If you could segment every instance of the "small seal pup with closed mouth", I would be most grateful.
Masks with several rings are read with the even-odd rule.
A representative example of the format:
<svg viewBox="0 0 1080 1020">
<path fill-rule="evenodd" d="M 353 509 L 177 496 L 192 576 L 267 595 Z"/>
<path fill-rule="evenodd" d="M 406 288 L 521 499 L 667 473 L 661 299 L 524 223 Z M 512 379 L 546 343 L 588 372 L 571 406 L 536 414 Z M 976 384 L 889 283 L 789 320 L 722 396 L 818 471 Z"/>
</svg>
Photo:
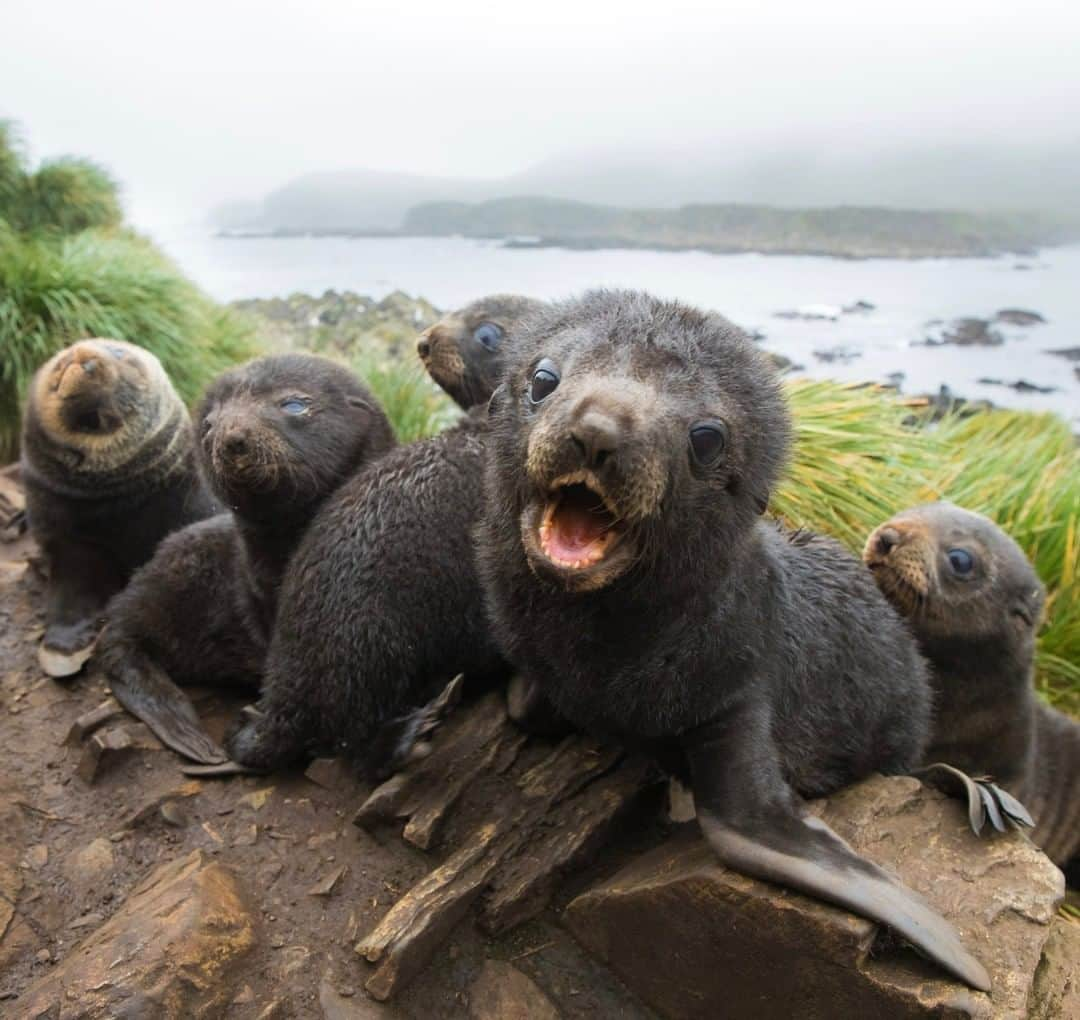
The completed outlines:
<svg viewBox="0 0 1080 1020">
<path fill-rule="evenodd" d="M 177 529 L 220 510 L 202 482 L 196 466 L 191 418 L 154 354 L 118 339 L 90 339 L 77 342 L 54 356 L 37 372 L 30 386 L 22 435 L 22 469 L 30 530 L 44 553 L 49 572 L 45 632 L 39 652 L 41 667 L 52 677 L 76 674 L 91 654 L 109 598 L 121 589 L 136 568 L 148 561 L 162 538 Z"/>
<path fill-rule="evenodd" d="M 513 346 L 504 383 L 492 398 L 491 432 L 478 551 L 490 611 L 504 652 L 572 723 L 652 748 L 688 771 L 703 833 L 722 862 L 738 871 L 803 891 L 890 926 L 954 976 L 978 989 L 989 990 L 989 976 L 946 921 L 879 867 L 858 856 L 820 820 L 805 813 L 801 798 L 824 796 L 875 771 L 903 774 L 919 762 L 928 728 L 930 699 L 926 668 L 910 635 L 857 560 L 830 539 L 783 531 L 760 519 L 786 458 L 791 425 L 776 373 L 745 336 L 718 318 L 640 293 L 598 291 L 559 305 L 532 321 Z"/>
<path fill-rule="evenodd" d="M 109 625 L 100 643 L 100 658 L 116 698 L 167 745 L 198 764 L 217 765 L 227 760 L 223 751 L 206 734 L 191 703 L 178 685 L 258 685 L 277 607 L 278 587 L 287 561 L 312 517 L 330 493 L 361 466 L 383 455 L 395 445 L 391 426 L 371 393 L 350 371 L 325 359 L 301 353 L 261 358 L 222 375 L 207 390 L 198 417 L 200 455 L 207 478 L 230 512 L 196 524 L 170 536 L 109 607 Z"/>
<path fill-rule="evenodd" d="M 413 754 L 417 734 L 428 727 L 444 698 L 417 710 L 414 705 L 458 673 L 479 684 L 504 674 L 505 663 L 492 637 L 472 556 L 472 530 L 479 515 L 487 424 L 486 402 L 520 321 L 540 307 L 528 299 L 500 295 L 475 302 L 435 324 L 418 339 L 418 353 L 433 378 L 463 407 L 476 403 L 459 423 L 437 436 L 401 447 L 344 484 L 318 515 L 290 565 L 282 589 L 282 608 L 267 659 L 263 695 L 252 718 L 226 742 L 230 756 L 242 765 L 266 770 L 317 753 L 341 754 L 372 776 L 394 771 Z"/>
<path fill-rule="evenodd" d="M 935 696 L 932 734 L 925 761 L 947 762 L 973 774 L 988 774 L 1026 804 L 1037 823 L 1031 838 L 1066 872 L 1071 884 L 1080 883 L 1080 724 L 1043 703 L 1033 690 L 1036 635 L 1043 616 L 1046 590 L 1018 544 L 989 518 L 944 501 L 905 510 L 877 528 L 868 538 L 863 555 L 883 593 L 908 622 L 930 667 Z"/>
</svg>

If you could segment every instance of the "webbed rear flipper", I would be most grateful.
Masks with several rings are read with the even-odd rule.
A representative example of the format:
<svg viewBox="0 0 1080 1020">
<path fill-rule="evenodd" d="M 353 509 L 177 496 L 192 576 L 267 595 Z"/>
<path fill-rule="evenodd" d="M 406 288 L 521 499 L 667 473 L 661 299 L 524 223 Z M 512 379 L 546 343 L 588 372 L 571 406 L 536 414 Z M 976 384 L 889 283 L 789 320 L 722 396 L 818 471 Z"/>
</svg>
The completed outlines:
<svg viewBox="0 0 1080 1020">
<path fill-rule="evenodd" d="M 987 820 L 998 833 L 1007 831 L 1009 824 L 1018 827 L 1034 828 L 1035 821 L 1022 803 L 987 777 L 971 777 L 959 769 L 944 763 L 934 763 L 912 772 L 917 778 L 949 795 L 965 801 L 971 830 L 977 835 L 981 834 Z"/>
<path fill-rule="evenodd" d="M 109 671 L 109 681 L 114 696 L 127 710 L 144 722 L 163 744 L 192 761 L 207 766 L 221 765 L 229 760 L 224 751 L 206 732 L 190 699 L 148 656 L 137 653 Z"/>
</svg>

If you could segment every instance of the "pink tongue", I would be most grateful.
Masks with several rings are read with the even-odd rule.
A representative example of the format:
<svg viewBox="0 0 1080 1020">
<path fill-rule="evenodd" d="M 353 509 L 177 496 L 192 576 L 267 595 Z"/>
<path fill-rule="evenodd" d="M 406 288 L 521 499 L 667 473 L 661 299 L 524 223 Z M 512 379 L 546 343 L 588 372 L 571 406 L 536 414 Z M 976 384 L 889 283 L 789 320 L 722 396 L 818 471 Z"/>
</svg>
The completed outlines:
<svg viewBox="0 0 1080 1020">
<path fill-rule="evenodd" d="M 551 551 L 561 559 L 572 560 L 580 558 L 594 542 L 603 537 L 606 529 L 603 519 L 583 507 L 561 505 L 554 513 L 548 538 L 548 545 Z"/>
</svg>

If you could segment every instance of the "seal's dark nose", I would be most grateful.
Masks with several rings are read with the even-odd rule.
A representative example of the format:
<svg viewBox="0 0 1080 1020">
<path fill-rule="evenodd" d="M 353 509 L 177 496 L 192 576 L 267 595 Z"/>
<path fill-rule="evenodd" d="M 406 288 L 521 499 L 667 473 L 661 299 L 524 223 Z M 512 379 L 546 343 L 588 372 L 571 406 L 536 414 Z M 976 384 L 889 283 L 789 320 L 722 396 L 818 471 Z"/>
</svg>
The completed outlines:
<svg viewBox="0 0 1080 1020">
<path fill-rule="evenodd" d="M 246 432 L 239 430 L 233 430 L 223 437 L 222 442 L 223 448 L 226 453 L 232 456 L 240 456 L 247 452 L 248 448 L 248 440 Z"/>
<path fill-rule="evenodd" d="M 611 417 L 601 411 L 593 409 L 585 412 L 574 424 L 571 429 L 571 438 L 581 453 L 586 466 L 594 470 L 600 469 L 617 447 L 618 439 L 618 423 Z"/>
<path fill-rule="evenodd" d="M 420 358 L 427 358 L 430 353 L 430 342 L 427 336 L 421 336 L 417 343 L 417 352 Z"/>
<path fill-rule="evenodd" d="M 885 527 L 879 530 L 876 539 L 877 553 L 882 556 L 888 556 L 892 549 L 899 545 L 901 540 L 901 536 L 898 530 L 892 527 Z"/>
</svg>

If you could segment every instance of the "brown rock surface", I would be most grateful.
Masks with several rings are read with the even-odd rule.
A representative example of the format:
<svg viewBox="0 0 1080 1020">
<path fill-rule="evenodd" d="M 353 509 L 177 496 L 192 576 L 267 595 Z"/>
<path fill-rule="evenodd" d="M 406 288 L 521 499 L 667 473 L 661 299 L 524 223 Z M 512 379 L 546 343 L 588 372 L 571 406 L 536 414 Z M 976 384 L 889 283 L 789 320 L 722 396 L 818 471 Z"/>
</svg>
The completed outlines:
<svg viewBox="0 0 1080 1020">
<path fill-rule="evenodd" d="M 29 1018 L 46 1015 L 57 1020 L 75 1020 L 121 1016 L 151 1016 L 169 1018 L 221 1016 L 234 995 L 237 966 L 257 943 L 256 923 L 240 881 L 232 871 L 212 861 L 200 850 L 178 860 L 158 867 L 135 888 L 122 908 L 79 946 L 56 969 L 27 989 L 11 1015 Z"/>
<path fill-rule="evenodd" d="M 547 997 L 531 979 L 509 963 L 489 959 L 482 967 L 471 989 L 469 1003 L 469 1015 L 472 1020 L 559 1020 L 560 1013 Z"/>
<path fill-rule="evenodd" d="M 1050 934 L 1044 947 L 1043 957 L 1036 974 L 1028 1006 L 1028 1020 L 1066 1020 L 1080 1016 L 1080 921 L 1058 916 L 1052 921 Z"/>
<path fill-rule="evenodd" d="M 846 1016 L 1024 1018 L 1035 971 L 1064 891 L 1061 873 L 1020 833 L 979 840 L 968 831 L 960 806 L 909 778 L 876 777 L 814 806 L 860 853 L 895 873 L 955 925 L 969 948 L 993 976 L 991 998 L 946 980 L 939 971 L 888 936 L 878 939 L 878 925 L 798 894 L 733 873 L 716 864 L 704 842 L 690 829 L 573 900 L 564 920 L 579 940 L 612 966 L 633 990 L 663 1015 L 683 1020 L 729 1016 L 824 1018 Z"/>
</svg>

